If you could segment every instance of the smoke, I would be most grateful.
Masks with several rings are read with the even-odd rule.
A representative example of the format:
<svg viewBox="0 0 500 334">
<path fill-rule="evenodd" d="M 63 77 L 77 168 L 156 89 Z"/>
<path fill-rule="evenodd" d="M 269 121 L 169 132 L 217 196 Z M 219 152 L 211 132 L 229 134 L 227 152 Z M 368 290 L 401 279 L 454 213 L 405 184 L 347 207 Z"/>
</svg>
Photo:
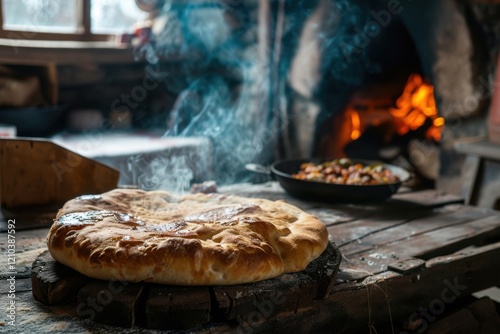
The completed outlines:
<svg viewBox="0 0 500 334">
<path fill-rule="evenodd" d="M 139 174 L 135 181 L 138 187 L 145 190 L 165 189 L 181 193 L 187 191 L 190 187 L 190 183 L 194 176 L 193 172 L 188 166 L 187 158 L 182 156 L 174 156 L 169 158 L 163 157 L 156 157 L 150 160 L 147 164 L 143 164 Z M 128 167 L 132 170 L 137 170 L 137 164 L 145 158 L 142 156 L 136 156 L 129 159 L 129 164 L 134 165 Z"/>
<path fill-rule="evenodd" d="M 324 54 L 326 58 L 323 64 L 322 70 L 326 72 L 330 72 L 332 76 L 340 85 L 345 84 L 360 84 L 363 80 L 367 70 L 374 70 L 373 65 L 369 58 L 366 47 L 359 47 L 360 43 L 360 39 L 371 27 L 368 25 L 370 8 L 367 2 L 359 1 L 340 0 L 334 2 L 333 12 L 336 14 L 332 17 L 337 17 L 337 23 L 335 29 L 332 34 L 328 34 L 323 37 L 324 41 Z"/>
<path fill-rule="evenodd" d="M 288 113 L 286 103 L 279 110 L 273 109 L 270 116 L 265 103 L 270 90 L 268 76 L 274 65 L 279 66 L 282 78 L 286 78 L 293 53 L 294 41 L 299 40 L 301 27 L 315 7 L 311 1 L 286 2 L 283 44 L 289 48 L 280 64 L 270 64 L 269 59 L 259 59 L 257 25 L 258 1 L 250 8 L 247 2 L 235 0 L 215 1 L 211 2 L 194 1 L 183 4 L 167 4 L 158 22 L 162 23 L 155 33 L 157 37 L 152 43 L 142 46 L 139 51 L 152 63 L 167 59 L 179 60 L 177 69 L 183 78 L 173 75 L 166 79 L 166 90 L 178 90 L 179 95 L 168 122 L 165 137 L 200 137 L 209 138 L 213 146 L 213 160 L 216 180 L 219 185 L 251 180 L 251 174 L 245 172 L 244 166 L 248 163 L 268 164 L 273 160 L 276 138 L 295 116 Z M 319 70 L 328 72 L 338 85 L 361 81 L 367 63 L 364 50 L 347 60 L 345 51 L 339 46 L 351 42 L 356 33 L 352 27 L 363 26 L 362 7 L 348 0 L 329 1 L 331 12 L 324 16 L 328 18 L 322 24 L 326 28 L 316 37 L 321 41 L 323 57 Z M 175 162 L 165 161 L 151 167 L 144 180 L 154 179 L 157 188 L 185 190 L 193 180 L 187 162 L 177 158 Z M 176 181 L 168 176 L 172 169 L 183 177 Z M 279 101 L 287 101 L 283 96 L 272 96 Z"/>
<path fill-rule="evenodd" d="M 226 15 L 230 15 L 239 22 L 250 20 L 240 1 L 218 2 L 211 3 L 192 2 L 182 5 L 167 5 L 162 15 L 163 29 L 156 32 L 157 37 L 154 43 L 142 46 L 140 51 L 149 61 L 154 62 L 163 59 L 181 59 L 178 69 L 182 76 L 182 80 L 173 75 L 166 79 L 166 88 L 180 91 L 177 100 L 170 113 L 165 138 L 200 137 L 207 138 L 212 142 L 215 177 L 218 184 L 227 184 L 243 181 L 251 177 L 244 169 L 245 164 L 259 160 L 265 147 L 272 147 L 266 124 L 265 112 L 257 107 L 260 99 L 255 89 L 260 79 L 256 77 L 257 58 L 256 35 L 245 35 L 249 29 L 255 29 L 256 22 L 251 26 L 230 27 Z M 189 171 L 190 166 L 181 159 L 171 157 L 175 162 L 163 161 L 144 172 L 143 180 L 154 180 L 154 187 L 164 189 L 186 190 L 194 177 Z M 173 173 L 186 176 L 176 184 L 167 177 Z M 156 170 L 152 176 L 152 169 Z M 142 182 L 143 186 L 149 182 Z"/>
<path fill-rule="evenodd" d="M 221 184 L 228 184 L 240 181 L 244 173 L 244 165 L 257 159 L 264 146 L 271 144 L 269 137 L 265 138 L 260 135 L 261 131 L 249 120 L 249 115 L 254 104 L 247 88 L 243 85 L 237 96 L 233 96 L 233 92 L 229 83 L 219 76 L 215 75 L 196 79 L 185 91 L 181 93 L 171 113 L 171 123 L 165 135 L 167 137 L 203 137 L 208 138 L 212 141 L 217 182 Z"/>
</svg>

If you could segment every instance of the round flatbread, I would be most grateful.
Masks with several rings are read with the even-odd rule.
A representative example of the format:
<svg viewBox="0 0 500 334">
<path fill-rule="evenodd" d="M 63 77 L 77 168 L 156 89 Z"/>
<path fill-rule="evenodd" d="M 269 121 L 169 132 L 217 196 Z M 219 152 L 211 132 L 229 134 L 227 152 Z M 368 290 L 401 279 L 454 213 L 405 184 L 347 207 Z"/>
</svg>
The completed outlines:
<svg viewBox="0 0 500 334">
<path fill-rule="evenodd" d="M 108 280 L 141 281 L 179 285 L 224 285 L 254 282 L 278 276 L 283 273 L 301 271 L 324 251 L 328 242 L 328 233 L 323 223 L 313 216 L 285 202 L 217 194 L 194 194 L 178 196 L 162 191 L 145 191 L 133 189 L 118 189 L 99 195 L 82 196 L 66 203 L 58 213 L 47 239 L 49 251 L 57 261 L 93 278 Z"/>
</svg>

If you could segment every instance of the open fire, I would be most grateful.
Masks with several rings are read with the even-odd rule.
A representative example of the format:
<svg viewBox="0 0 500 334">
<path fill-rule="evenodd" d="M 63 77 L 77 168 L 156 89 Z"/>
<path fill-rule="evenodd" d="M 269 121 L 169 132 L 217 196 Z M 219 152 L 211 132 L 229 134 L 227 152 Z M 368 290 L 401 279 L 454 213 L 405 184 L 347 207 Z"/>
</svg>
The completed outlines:
<svg viewBox="0 0 500 334">
<path fill-rule="evenodd" d="M 441 141 L 441 133 L 444 126 L 444 118 L 438 115 L 434 93 L 434 87 L 423 79 L 420 74 L 412 74 L 408 79 L 401 95 L 390 96 L 393 88 L 376 87 L 374 92 L 361 91 L 354 94 L 344 113 L 336 119 L 332 133 L 336 136 L 332 145 L 327 150 L 326 155 L 340 157 L 347 156 L 345 149 L 350 143 L 368 141 L 373 145 L 374 140 L 379 142 L 380 147 L 393 145 L 397 142 L 406 142 L 398 139 L 409 137 L 431 140 L 437 143 Z"/>
<path fill-rule="evenodd" d="M 427 119 L 431 122 L 425 134 L 426 138 L 439 142 L 441 138 L 441 132 L 444 125 L 444 118 L 438 116 L 434 94 L 434 89 L 432 85 L 424 81 L 422 77 L 418 74 L 412 74 L 409 78 L 403 92 L 396 102 L 396 107 L 390 109 L 391 116 L 393 116 L 397 126 L 398 135 L 404 135 L 411 131 L 415 131 L 426 123 Z"/>
</svg>

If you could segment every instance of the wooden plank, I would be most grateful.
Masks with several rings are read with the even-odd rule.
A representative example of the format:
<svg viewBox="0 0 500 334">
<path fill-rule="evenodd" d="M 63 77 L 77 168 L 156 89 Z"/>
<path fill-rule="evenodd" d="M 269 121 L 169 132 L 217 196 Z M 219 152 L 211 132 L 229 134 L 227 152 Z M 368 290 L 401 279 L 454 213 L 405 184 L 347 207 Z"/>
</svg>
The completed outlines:
<svg viewBox="0 0 500 334">
<path fill-rule="evenodd" d="M 471 247 L 446 255 L 440 256 L 427 260 L 426 265 L 427 268 L 431 268 L 435 266 L 439 266 L 449 264 L 455 261 L 462 261 L 471 257 L 477 256 L 482 253 L 492 253 L 496 254 L 500 247 L 500 241 L 479 247 Z M 465 267 L 461 269 L 466 269 Z"/>
<path fill-rule="evenodd" d="M 307 210 L 307 212 L 315 216 L 323 222 L 326 226 L 330 226 L 334 225 L 347 223 L 357 219 L 348 213 L 337 209 L 329 208 L 312 208 Z"/>
<path fill-rule="evenodd" d="M 12 38 L 0 38 L 0 60 L 5 64 L 45 65 L 51 63 L 55 63 L 59 65 L 66 64 L 76 65 L 87 64 L 132 64 L 136 63 L 132 47 L 117 47 L 114 42 L 104 41 L 84 42 L 74 41 L 65 41 L 22 39 L 22 32 L 18 33 L 13 32 Z M 40 36 L 44 33 L 36 33 Z"/>
<path fill-rule="evenodd" d="M 431 243 L 427 238 L 429 233 L 433 233 L 434 229 L 429 229 L 425 234 L 415 234 L 409 238 L 411 231 L 404 237 L 396 240 L 392 243 L 381 243 L 363 247 L 357 244 L 353 244 L 353 250 L 356 254 L 348 254 L 341 248 L 344 258 L 338 278 L 342 280 L 359 280 L 370 275 L 384 271 L 388 265 L 398 261 L 403 260 L 408 257 L 421 256 L 426 256 L 426 258 L 447 252 L 451 252 L 461 247 L 464 247 L 474 240 L 474 238 L 464 238 L 464 240 L 457 239 L 451 242 L 447 242 L 440 240 Z M 377 234 L 372 238 L 382 240 L 391 240 L 391 231 L 387 230 L 388 236 L 384 234 L 381 239 Z M 497 216 L 487 218 L 493 227 L 499 221 Z M 444 231 L 441 238 L 446 238 L 449 236 L 448 229 Z M 489 234 L 485 232 L 487 234 L 480 235 L 476 238 L 485 239 Z M 399 245 L 398 249 L 386 248 L 392 245 Z M 449 229 L 454 232 L 456 230 L 452 225 Z M 478 224 L 481 225 L 482 219 Z M 464 236 L 468 233 L 462 233 Z M 416 242 L 414 238 L 418 238 Z M 494 228 L 493 233 L 496 233 Z M 440 231 L 439 228 L 436 233 Z"/>
<path fill-rule="evenodd" d="M 109 167 L 75 153 L 55 144 L 49 140 L 35 139 L 0 139 L 0 197 L 2 206 L 10 208 L 29 206 L 61 204 L 68 200 L 83 194 L 92 193 L 90 194 L 101 193 L 116 188 L 119 176 L 119 172 Z"/>
<path fill-rule="evenodd" d="M 500 315 L 497 310 L 495 303 L 489 298 L 483 297 L 467 307 L 468 310 L 470 310 L 474 317 L 479 321 L 481 325 L 481 329 L 480 333 L 485 333 L 483 334 L 492 333 L 496 331 L 500 331 Z"/>
<path fill-rule="evenodd" d="M 495 160 L 500 160 L 500 146 L 493 143 L 483 138 L 478 138 L 478 140 L 472 141 L 464 141 L 455 143 L 454 147 L 457 152 L 468 155 L 472 155 L 484 158 Z"/>
<path fill-rule="evenodd" d="M 444 258 L 433 260 L 433 265 L 423 271 L 404 276 L 394 273 L 385 273 L 369 277 L 361 282 L 353 284 L 337 284 L 328 298 L 322 302 L 315 305 L 314 323 L 318 325 L 328 323 L 329 333 L 368 333 L 371 326 L 372 333 L 385 324 L 392 324 L 398 329 L 395 319 L 402 321 L 407 321 L 421 312 L 428 311 L 440 300 L 447 308 L 453 301 L 477 291 L 500 284 L 500 276 L 492 274 L 492 268 L 497 268 L 500 255 L 500 241 L 493 244 L 475 249 L 456 257 L 449 261 Z"/>
<path fill-rule="evenodd" d="M 404 256 L 409 256 L 413 254 L 417 257 L 427 259 L 441 253 L 456 251 L 469 245 L 482 242 L 484 240 L 500 237 L 500 215 L 496 215 L 487 217 L 469 222 L 463 225 L 446 227 L 437 231 L 418 236 L 406 242 L 400 242 L 394 245 L 389 246 L 390 250 Z"/>
<path fill-rule="evenodd" d="M 380 233 L 400 225 L 408 222 L 408 219 L 390 220 L 391 219 L 383 220 L 364 219 L 362 220 L 357 220 L 346 223 L 348 224 L 336 225 L 327 227 L 328 232 L 335 240 L 341 249 L 344 255 L 348 254 L 348 245 L 352 244 L 355 249 L 363 249 L 362 243 L 363 239 L 376 233 Z M 372 245 L 364 245 L 371 249 Z"/>
<path fill-rule="evenodd" d="M 286 193 L 284 191 L 278 183 L 273 181 L 260 184 L 253 184 L 247 183 L 225 186 L 218 189 L 218 193 L 232 194 L 245 197 L 256 198 L 263 198 L 276 201 L 277 200 L 283 200 L 304 210 L 315 208 L 320 208 L 321 204 L 314 202 L 308 202 L 294 198 Z"/>
<path fill-rule="evenodd" d="M 146 317 L 146 328 L 165 330 L 188 330 L 202 325 L 209 322 L 211 318 L 211 301 L 210 292 L 208 287 L 186 287 L 159 285 L 150 285 L 145 307 Z"/>
<path fill-rule="evenodd" d="M 241 324 L 252 324 L 254 327 L 257 323 L 266 322 L 274 318 L 287 316 L 312 307 L 314 298 L 317 292 L 317 284 L 308 276 L 302 273 L 285 274 L 273 279 L 260 282 L 250 285 L 228 286 L 214 287 L 213 289 L 216 302 L 217 312 L 229 321 L 234 320 Z"/>
<path fill-rule="evenodd" d="M 405 274 L 409 274 L 417 272 L 425 269 L 425 264 L 427 263 L 423 260 L 414 258 L 408 258 L 401 261 L 393 263 L 389 265 L 388 266 L 388 270 L 404 275 Z"/>
<path fill-rule="evenodd" d="M 495 209 L 500 209 L 500 160 L 488 160 L 486 159 L 482 161 L 478 177 L 476 181 L 476 188 L 474 193 L 473 202 L 477 206 Z"/>
<path fill-rule="evenodd" d="M 359 246 L 363 239 L 379 232 L 383 232 L 417 219 L 427 219 L 426 217 L 461 211 L 473 211 L 473 207 L 463 207 L 449 206 L 435 211 L 432 207 L 408 207 L 404 205 L 398 205 L 392 202 L 381 205 L 373 205 L 355 206 L 357 216 L 346 215 L 335 221 L 336 217 L 333 217 L 333 223 L 327 225 L 329 233 L 332 235 L 344 254 L 347 254 L 349 248 L 348 244 L 352 244 L 352 247 L 361 250 L 366 249 Z M 344 207 L 336 210 L 344 214 Z M 371 242 L 366 245 L 371 248 Z M 391 236 L 391 232 L 386 234 Z M 404 234 L 405 238 L 408 235 Z M 328 221 L 328 214 L 326 218 Z"/>
<path fill-rule="evenodd" d="M 404 193 L 398 193 L 393 195 L 389 200 L 392 203 L 402 203 L 411 204 L 416 206 L 431 207 L 437 207 L 452 204 L 459 204 L 464 203 L 464 198 L 459 196 L 438 191 L 434 189 L 429 189 L 427 190 Z"/>
<path fill-rule="evenodd" d="M 476 186 L 480 165 L 481 160 L 479 157 L 472 155 L 467 155 L 463 164 L 461 174 L 462 172 L 462 195 L 465 200 L 465 204 L 475 204 L 476 198 Z"/>
<path fill-rule="evenodd" d="M 464 301 L 463 306 L 460 304 L 458 309 L 454 309 L 450 312 L 445 312 L 444 317 L 440 317 L 434 322 L 430 324 L 426 324 L 428 328 L 427 334 L 432 334 L 473 333 L 484 334 L 496 333 L 500 332 L 500 318 L 493 301 L 488 298 L 482 298 L 478 300 L 471 298 L 471 301 Z M 422 332 L 427 328 L 417 327 L 418 319 L 414 325 L 414 330 Z M 424 324 L 421 317 L 420 324 Z"/>
<path fill-rule="evenodd" d="M 77 312 L 80 317 L 104 324 L 128 328 L 140 323 L 139 314 L 136 310 L 136 305 L 142 305 L 139 309 L 143 310 L 143 295 L 144 286 L 141 284 L 116 281 L 107 282 L 94 280 L 79 290 L 78 297 Z"/>
<path fill-rule="evenodd" d="M 490 212 L 481 210 L 471 207 L 462 206 L 460 207 L 451 207 L 446 209 L 429 212 L 422 212 L 413 215 L 411 212 L 401 214 L 408 216 L 408 220 L 400 221 L 396 221 L 392 223 L 387 223 L 385 228 L 370 230 L 370 233 L 360 233 L 356 227 L 349 226 L 349 234 L 358 233 L 358 237 L 347 243 L 339 243 L 339 247 L 345 256 L 350 256 L 367 251 L 365 249 L 378 248 L 386 244 L 408 239 L 430 231 L 437 230 L 450 226 L 462 224 L 475 219 L 479 219 L 493 214 Z M 372 223 L 367 223 L 367 226 L 383 226 L 385 222 L 374 222 Z M 363 224 L 359 229 L 363 230 Z"/>
<path fill-rule="evenodd" d="M 465 224 L 452 226 L 422 234 L 379 247 L 375 249 L 356 254 L 356 257 L 348 258 L 342 263 L 341 268 L 344 272 L 347 271 L 352 274 L 351 279 L 358 279 L 383 272 L 398 259 L 405 259 L 410 257 L 427 258 L 452 252 L 484 239 L 496 236 L 500 237 L 500 216 L 496 215 L 472 221 Z M 344 276 L 340 275 L 344 279 L 349 279 Z"/>
<path fill-rule="evenodd" d="M 430 328 L 428 329 L 427 334 L 442 334 L 465 333 L 480 333 L 480 324 L 474 317 L 470 311 L 466 309 L 462 309 L 458 311 L 437 322 L 432 324 Z"/>
<path fill-rule="evenodd" d="M 308 208 L 306 212 L 314 214 L 324 222 L 326 226 L 338 225 L 339 224 L 350 223 L 356 220 L 367 220 L 374 221 L 378 220 L 382 221 L 387 220 L 401 220 L 408 219 L 408 214 L 411 213 L 418 216 L 423 214 L 426 210 L 430 210 L 430 208 L 423 208 L 419 207 L 417 211 L 415 208 L 409 208 L 405 205 L 400 203 L 394 203 L 385 201 L 387 202 L 374 203 L 352 204 L 323 204 L 316 208 Z M 341 230 L 344 228 L 339 226 L 338 229 Z"/>
</svg>

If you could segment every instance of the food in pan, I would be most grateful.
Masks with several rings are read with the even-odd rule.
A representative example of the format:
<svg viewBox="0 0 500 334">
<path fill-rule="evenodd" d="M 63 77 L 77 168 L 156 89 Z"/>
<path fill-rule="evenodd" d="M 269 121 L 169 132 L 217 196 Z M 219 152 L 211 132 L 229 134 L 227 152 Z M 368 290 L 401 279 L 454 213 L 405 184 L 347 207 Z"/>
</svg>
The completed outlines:
<svg viewBox="0 0 500 334">
<path fill-rule="evenodd" d="M 278 276 L 283 273 L 301 271 L 325 250 L 328 240 L 328 234 L 323 223 L 313 216 L 285 202 L 217 194 L 192 194 L 180 196 L 161 191 L 148 192 L 135 189 L 117 189 L 100 195 L 79 197 L 66 203 L 58 213 L 47 239 L 48 247 L 53 257 L 58 261 L 90 277 L 107 280 L 143 281 L 179 285 L 226 285 L 253 282 Z"/>
<path fill-rule="evenodd" d="M 395 175 L 381 163 L 366 164 L 355 162 L 346 158 L 319 163 L 314 163 L 310 162 L 301 164 L 299 171 L 291 176 L 295 179 L 323 182 L 336 184 L 359 185 L 371 185 L 395 183 L 400 181 L 399 177 Z"/>
</svg>

